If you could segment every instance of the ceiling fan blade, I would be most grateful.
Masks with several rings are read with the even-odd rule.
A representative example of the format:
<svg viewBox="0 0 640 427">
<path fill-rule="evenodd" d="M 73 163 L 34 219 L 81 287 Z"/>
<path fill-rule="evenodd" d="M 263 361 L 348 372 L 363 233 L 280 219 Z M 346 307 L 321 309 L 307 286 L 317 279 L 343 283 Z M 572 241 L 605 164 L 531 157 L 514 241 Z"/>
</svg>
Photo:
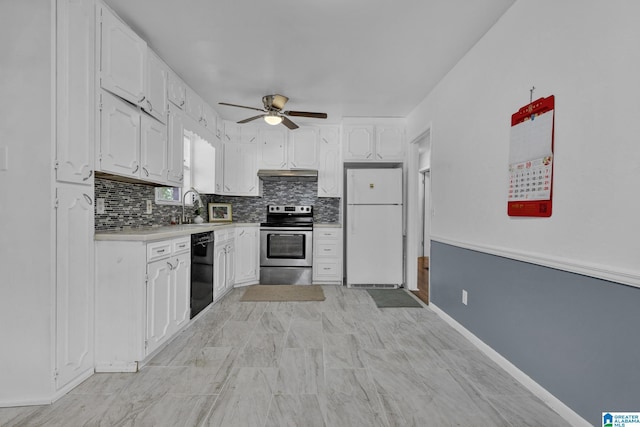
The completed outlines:
<svg viewBox="0 0 640 427">
<path fill-rule="evenodd" d="M 286 117 L 282 117 L 283 119 L 282 124 L 283 124 L 291 130 L 297 129 L 299 126 L 294 123 Z"/>
<path fill-rule="evenodd" d="M 263 112 L 267 112 L 265 110 L 258 108 L 251 107 L 240 105 L 222 102 L 219 102 L 220 106 L 221 105 L 236 107 L 254 110 Z"/>
<path fill-rule="evenodd" d="M 296 111 L 286 111 L 282 113 L 290 116 L 307 117 L 311 118 L 326 119 L 328 114 L 324 113 L 310 112 Z"/>
<path fill-rule="evenodd" d="M 237 122 L 238 124 L 242 124 L 247 123 L 254 120 L 261 118 L 265 115 L 263 114 L 261 115 L 259 115 L 242 120 Z"/>
</svg>

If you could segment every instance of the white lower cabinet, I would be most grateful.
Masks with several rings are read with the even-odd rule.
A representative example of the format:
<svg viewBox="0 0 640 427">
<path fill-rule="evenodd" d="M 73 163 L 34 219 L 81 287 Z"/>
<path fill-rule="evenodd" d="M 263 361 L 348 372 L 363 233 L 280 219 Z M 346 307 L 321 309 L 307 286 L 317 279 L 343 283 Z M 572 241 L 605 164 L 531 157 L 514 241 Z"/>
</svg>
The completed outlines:
<svg viewBox="0 0 640 427">
<path fill-rule="evenodd" d="M 235 263 L 235 285 L 242 285 L 255 284 L 259 282 L 259 250 L 260 240 L 259 227 L 236 227 L 236 248 L 235 252 L 236 256 Z"/>
<path fill-rule="evenodd" d="M 56 328 L 56 357 L 55 370 L 56 390 L 59 390 L 76 379 L 93 371 L 94 357 L 93 337 L 94 331 L 93 322 L 94 314 L 93 273 L 93 230 L 94 226 L 93 199 L 93 187 L 70 184 L 59 184 L 56 190 Z"/>
<path fill-rule="evenodd" d="M 225 295 L 229 290 L 233 288 L 235 277 L 235 228 L 226 228 L 214 231 L 214 293 L 213 297 L 215 302 Z"/>
<path fill-rule="evenodd" d="M 342 284 L 342 229 L 338 227 L 315 227 L 313 234 L 313 284 Z"/>
<path fill-rule="evenodd" d="M 190 318 L 190 236 L 147 243 L 128 241 L 96 241 L 96 372 L 131 372 L 139 369 L 139 364 L 164 344 L 187 324 Z"/>
</svg>

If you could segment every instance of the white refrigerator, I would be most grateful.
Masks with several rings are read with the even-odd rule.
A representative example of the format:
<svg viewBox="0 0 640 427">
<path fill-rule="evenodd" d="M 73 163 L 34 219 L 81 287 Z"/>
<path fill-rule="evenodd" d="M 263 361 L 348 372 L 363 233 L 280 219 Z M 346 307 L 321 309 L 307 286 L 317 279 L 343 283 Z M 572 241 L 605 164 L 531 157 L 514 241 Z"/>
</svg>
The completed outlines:
<svg viewBox="0 0 640 427">
<path fill-rule="evenodd" d="M 400 287 L 403 283 L 403 201 L 402 168 L 385 168 L 383 169 L 347 169 L 347 174 L 346 250 L 346 281 L 348 287 Z"/>
</svg>

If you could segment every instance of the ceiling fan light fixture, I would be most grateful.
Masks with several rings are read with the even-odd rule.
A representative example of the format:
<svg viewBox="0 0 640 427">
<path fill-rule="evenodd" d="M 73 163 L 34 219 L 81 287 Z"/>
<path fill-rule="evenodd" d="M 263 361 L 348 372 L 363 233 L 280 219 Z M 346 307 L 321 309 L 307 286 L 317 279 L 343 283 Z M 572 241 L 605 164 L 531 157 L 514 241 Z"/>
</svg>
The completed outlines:
<svg viewBox="0 0 640 427">
<path fill-rule="evenodd" d="M 270 113 L 264 116 L 264 120 L 267 124 L 272 125 L 276 125 L 280 124 L 283 120 L 284 119 L 280 116 L 274 113 Z"/>
</svg>

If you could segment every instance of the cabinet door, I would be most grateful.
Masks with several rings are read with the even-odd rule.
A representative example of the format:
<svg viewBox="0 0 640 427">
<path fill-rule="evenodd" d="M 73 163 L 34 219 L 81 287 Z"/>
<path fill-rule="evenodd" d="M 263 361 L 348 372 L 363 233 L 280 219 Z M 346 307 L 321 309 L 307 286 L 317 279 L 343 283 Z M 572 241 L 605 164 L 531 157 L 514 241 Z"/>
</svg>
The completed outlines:
<svg viewBox="0 0 640 427">
<path fill-rule="evenodd" d="M 121 21 L 106 7 L 101 7 L 101 67 L 100 78 L 102 87 L 134 104 L 142 105 L 145 99 L 147 68 L 147 45 L 137 34 Z"/>
<path fill-rule="evenodd" d="M 226 277 L 225 288 L 225 292 L 229 290 L 234 287 L 235 281 L 235 243 L 232 239 L 232 241 L 228 242 L 225 248 L 226 253 L 225 264 Z"/>
<path fill-rule="evenodd" d="M 235 277 L 234 284 L 254 283 L 258 282 L 259 248 L 259 237 L 258 228 L 254 227 L 241 227 L 236 229 L 236 242 Z"/>
<path fill-rule="evenodd" d="M 397 126 L 376 126 L 376 144 L 375 148 L 377 160 L 394 160 L 403 161 L 405 153 L 404 136 L 404 128 Z"/>
<path fill-rule="evenodd" d="M 188 116 L 197 122 L 202 123 L 202 106 L 203 106 L 201 98 L 197 94 L 197 93 L 187 86 L 186 91 L 185 110 Z"/>
<path fill-rule="evenodd" d="M 100 128 L 100 149 L 98 155 L 98 162 L 99 170 L 129 177 L 138 177 L 140 168 L 140 113 L 136 108 L 107 92 L 103 91 L 101 95 Z"/>
<path fill-rule="evenodd" d="M 319 151 L 318 180 L 318 197 L 340 197 L 342 193 L 342 163 L 340 157 L 339 129 L 336 127 L 321 128 L 320 134 Z"/>
<path fill-rule="evenodd" d="M 219 299 L 224 293 L 226 285 L 227 279 L 226 267 L 227 263 L 226 258 L 226 245 L 221 243 L 222 244 L 216 244 L 214 250 L 214 290 L 213 288 L 214 300 Z"/>
<path fill-rule="evenodd" d="M 202 101 L 202 120 L 201 124 L 211 132 L 215 133 L 217 129 L 217 115 L 214 109 L 206 103 L 207 102 Z"/>
<path fill-rule="evenodd" d="M 172 299 L 171 272 L 173 266 L 168 258 L 147 264 L 147 317 L 146 354 L 149 354 L 157 348 L 170 336 L 171 330 L 171 303 Z"/>
<path fill-rule="evenodd" d="M 174 332 L 178 330 L 189 322 L 190 318 L 190 278 L 191 274 L 190 263 L 190 253 L 185 253 L 174 256 L 173 261 L 174 267 L 171 271 L 171 280 L 173 288 L 172 319 L 172 328 Z"/>
<path fill-rule="evenodd" d="M 169 108 L 168 125 L 168 165 L 167 180 L 170 185 L 181 187 L 183 183 L 184 175 L 184 121 L 183 112 L 172 104 Z"/>
<path fill-rule="evenodd" d="M 215 189 L 214 194 L 223 194 L 223 181 L 224 177 L 223 174 L 224 170 L 223 151 L 223 144 L 221 140 L 217 137 L 213 140 L 213 145 L 215 152 L 215 169 L 214 173 L 215 177 Z"/>
<path fill-rule="evenodd" d="M 317 128 L 309 127 L 303 127 L 289 133 L 288 152 L 288 166 L 292 169 L 318 169 L 318 149 L 319 133 Z"/>
<path fill-rule="evenodd" d="M 167 119 L 167 93 L 168 67 L 154 52 L 149 49 L 148 52 L 147 83 L 146 98 L 141 107 L 148 113 L 162 123 L 166 123 Z"/>
<path fill-rule="evenodd" d="M 168 100 L 176 106 L 181 109 L 183 109 L 186 101 L 186 86 L 184 83 L 173 71 L 169 70 L 168 77 Z"/>
<path fill-rule="evenodd" d="M 374 126 L 344 126 L 343 130 L 344 160 L 374 160 Z"/>
<path fill-rule="evenodd" d="M 260 169 L 283 169 L 287 168 L 287 132 L 285 128 L 268 128 L 259 131 L 258 154 L 259 159 L 258 162 Z"/>
<path fill-rule="evenodd" d="M 93 200 L 93 188 L 74 185 L 60 185 L 56 192 L 57 205 L 56 212 L 56 305 L 56 369 L 58 373 L 56 380 L 56 389 L 59 389 L 84 373 L 93 369 L 94 359 L 93 333 L 94 305 L 93 269 L 94 255 L 93 231 L 94 225 Z"/>
<path fill-rule="evenodd" d="M 158 183 L 166 183 L 167 171 L 167 130 L 165 125 L 146 115 L 142 114 L 141 119 L 141 178 L 150 181 Z"/>
<path fill-rule="evenodd" d="M 94 152 L 95 146 L 92 142 L 95 137 L 95 50 L 94 46 L 95 34 L 95 16 L 94 3 L 83 0 L 59 0 L 57 4 L 56 43 L 56 86 L 57 90 L 56 105 L 56 180 L 75 183 L 93 186 Z"/>
<path fill-rule="evenodd" d="M 228 195 L 249 196 L 259 196 L 259 184 L 257 176 L 256 158 L 257 144 L 250 144 L 229 142 L 225 142 L 223 149 L 224 164 L 223 175 L 223 193 Z"/>
</svg>

